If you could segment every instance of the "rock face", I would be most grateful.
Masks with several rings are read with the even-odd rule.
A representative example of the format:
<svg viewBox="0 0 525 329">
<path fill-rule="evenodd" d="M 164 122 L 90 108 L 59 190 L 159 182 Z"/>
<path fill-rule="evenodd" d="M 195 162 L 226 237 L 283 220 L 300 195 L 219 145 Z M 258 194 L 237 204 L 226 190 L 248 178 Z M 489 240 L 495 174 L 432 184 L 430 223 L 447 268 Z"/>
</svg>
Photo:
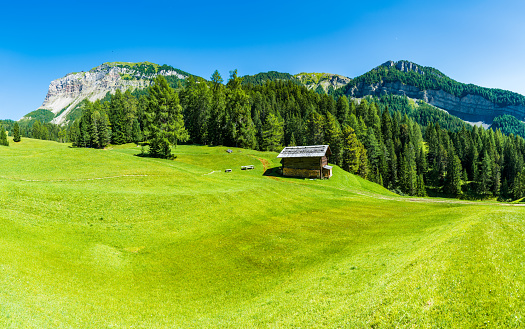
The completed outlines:
<svg viewBox="0 0 525 329">
<path fill-rule="evenodd" d="M 422 100 L 429 104 L 444 110 L 466 121 L 491 123 L 495 117 L 504 114 L 509 114 L 514 116 L 520 120 L 525 120 L 525 106 L 509 106 L 501 107 L 486 99 L 481 96 L 477 95 L 468 94 L 463 97 L 458 97 L 446 92 L 442 90 L 422 90 L 414 86 L 404 84 L 400 82 L 367 84 L 362 82 L 347 90 L 346 94 L 351 97 L 360 98 L 370 95 L 376 96 L 393 95 L 406 96 L 410 98 Z M 403 72 L 414 71 L 424 75 L 424 73 L 416 64 L 404 61 L 396 62 L 389 61 L 381 66 L 394 66 L 399 70 Z"/>
<path fill-rule="evenodd" d="M 331 86 L 335 90 L 349 83 L 351 80 L 350 78 L 335 74 L 323 73 L 301 73 L 293 76 L 303 83 L 308 89 L 317 89 L 319 85 L 326 92 L 328 92 Z"/>
<path fill-rule="evenodd" d="M 172 76 L 183 79 L 188 75 L 181 74 L 180 71 L 168 69 L 159 71 L 155 73 L 142 73 L 134 68 L 130 63 L 123 63 L 129 65 L 125 65 L 114 63 L 105 63 L 87 72 L 71 73 L 62 78 L 55 80 L 50 83 L 47 95 L 42 105 L 39 109 L 46 109 L 54 113 L 55 117 L 51 122 L 57 124 L 62 124 L 66 123 L 66 117 L 69 112 L 84 99 L 94 101 L 103 98 L 108 92 L 113 93 L 118 89 L 124 91 L 128 89 L 145 88 L 150 86 L 151 82 L 157 75 Z M 161 67 L 155 64 L 144 63 L 153 67 Z"/>
</svg>

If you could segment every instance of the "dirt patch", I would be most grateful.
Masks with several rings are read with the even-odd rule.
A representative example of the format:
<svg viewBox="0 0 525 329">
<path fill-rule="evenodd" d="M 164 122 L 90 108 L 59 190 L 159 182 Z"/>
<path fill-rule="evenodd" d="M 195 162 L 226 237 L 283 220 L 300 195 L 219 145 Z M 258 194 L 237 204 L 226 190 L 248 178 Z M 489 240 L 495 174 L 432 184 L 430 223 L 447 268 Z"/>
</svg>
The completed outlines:
<svg viewBox="0 0 525 329">
<path fill-rule="evenodd" d="M 265 171 L 270 168 L 270 164 L 268 160 L 261 158 L 256 158 L 262 163 L 263 167 L 264 171 Z"/>
</svg>

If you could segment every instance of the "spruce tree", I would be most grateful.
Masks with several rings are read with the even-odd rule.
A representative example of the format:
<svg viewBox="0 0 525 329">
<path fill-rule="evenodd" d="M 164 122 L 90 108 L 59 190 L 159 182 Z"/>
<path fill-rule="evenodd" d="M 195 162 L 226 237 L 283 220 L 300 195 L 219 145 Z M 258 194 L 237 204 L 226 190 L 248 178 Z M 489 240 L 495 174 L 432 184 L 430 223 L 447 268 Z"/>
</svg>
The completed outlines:
<svg viewBox="0 0 525 329">
<path fill-rule="evenodd" d="M 324 140 L 324 128 L 325 120 L 323 116 L 316 111 L 312 111 L 308 117 L 306 124 L 306 129 L 307 143 L 311 145 L 318 145 L 323 144 Z"/>
<path fill-rule="evenodd" d="M 342 134 L 339 122 L 337 120 L 331 113 L 327 113 L 326 119 L 324 137 L 325 135 L 325 144 L 328 144 L 330 147 L 332 152 L 331 161 L 332 162 L 338 165 L 340 165 L 342 161 Z"/>
<path fill-rule="evenodd" d="M 282 121 L 272 113 L 269 113 L 266 118 L 266 121 L 263 128 L 263 143 L 262 148 L 266 151 L 280 151 L 284 134 Z"/>
<path fill-rule="evenodd" d="M 167 158 L 171 157 L 171 146 L 176 146 L 178 141 L 186 141 L 189 137 L 184 125 L 182 110 L 177 93 L 169 86 L 165 78 L 159 75 L 154 81 L 154 85 L 149 88 L 149 95 L 148 108 L 144 114 L 146 119 L 145 136 L 148 143 L 151 156 Z"/>
<path fill-rule="evenodd" d="M 348 112 L 350 112 L 350 108 L 348 99 L 344 94 L 343 96 L 339 97 L 336 103 L 336 115 L 338 120 L 341 125 L 347 122 L 348 119 L 351 113 Z"/>
<path fill-rule="evenodd" d="M 13 129 L 13 141 L 16 142 L 20 142 L 21 140 L 20 132 L 20 128 L 18 124 L 18 122 L 15 122 Z"/>
<path fill-rule="evenodd" d="M 354 174 L 358 173 L 361 158 L 362 150 L 364 149 L 362 145 L 359 141 L 352 127 L 345 125 L 342 132 L 343 140 L 342 149 L 343 147 L 343 160 L 342 158 L 343 165 L 343 169 L 349 172 Z"/>
<path fill-rule="evenodd" d="M 6 146 L 10 146 L 9 145 L 7 138 L 7 133 L 3 126 L 0 125 L 0 145 Z"/>
</svg>

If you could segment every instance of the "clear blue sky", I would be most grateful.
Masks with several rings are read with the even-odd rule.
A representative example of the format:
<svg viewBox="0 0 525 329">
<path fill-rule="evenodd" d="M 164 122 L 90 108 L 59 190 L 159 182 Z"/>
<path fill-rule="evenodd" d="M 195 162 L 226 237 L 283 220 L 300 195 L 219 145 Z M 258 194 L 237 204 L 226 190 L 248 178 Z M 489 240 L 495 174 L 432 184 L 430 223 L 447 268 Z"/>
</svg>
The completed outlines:
<svg viewBox="0 0 525 329">
<path fill-rule="evenodd" d="M 457 1 L 264 1 L 93 1 L 28 1 L 3 3 L 0 14 L 0 119 L 17 119 L 42 105 L 50 82 L 70 72 L 88 70 L 104 62 L 117 61 L 149 61 L 173 66 L 208 79 L 216 68 L 227 81 L 229 70 L 238 69 L 239 75 L 252 74 L 274 70 L 291 73 L 310 72 L 326 72 L 356 77 L 386 61 L 406 59 L 422 65 L 435 67 L 457 81 L 525 93 L 525 1 Z"/>
</svg>

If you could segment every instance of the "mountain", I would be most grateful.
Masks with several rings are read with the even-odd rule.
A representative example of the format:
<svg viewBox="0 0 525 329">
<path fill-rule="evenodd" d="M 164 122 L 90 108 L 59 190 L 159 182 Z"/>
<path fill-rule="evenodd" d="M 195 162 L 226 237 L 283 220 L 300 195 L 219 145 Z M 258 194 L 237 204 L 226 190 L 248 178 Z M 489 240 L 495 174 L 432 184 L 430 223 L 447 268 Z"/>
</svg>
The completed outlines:
<svg viewBox="0 0 525 329">
<path fill-rule="evenodd" d="M 86 72 L 80 72 L 70 73 L 65 76 L 50 83 L 47 95 L 41 107 L 23 117 L 22 120 L 34 119 L 38 119 L 45 122 L 50 122 L 58 124 L 65 124 L 68 120 L 68 116 L 71 112 L 82 100 L 87 99 L 91 101 L 102 99 L 108 92 L 113 93 L 118 89 L 124 91 L 128 89 L 142 89 L 150 86 L 154 78 L 158 75 L 169 77 L 173 80 L 182 80 L 189 76 L 190 74 L 167 65 L 160 65 L 148 62 L 133 63 L 121 62 L 114 62 L 112 63 L 105 63 Z"/>
<path fill-rule="evenodd" d="M 331 93 L 337 89 L 342 87 L 349 83 L 352 79 L 341 75 L 326 73 L 301 73 L 293 75 L 275 71 L 270 71 L 251 75 L 247 75 L 243 76 L 243 84 L 262 85 L 267 81 L 284 80 L 289 80 L 306 87 L 315 90 L 320 93 Z"/>
<path fill-rule="evenodd" d="M 351 79 L 341 75 L 325 73 L 301 73 L 293 75 L 288 73 L 269 71 L 243 77 L 243 84 L 261 85 L 268 81 L 287 80 L 320 93 L 332 94 L 336 97 L 344 94 L 349 97 L 358 98 L 369 96 L 398 95 L 425 102 L 469 122 L 481 122 L 490 125 L 497 118 L 503 115 L 510 115 L 516 118 L 519 122 L 512 122 L 512 128 L 525 120 L 525 96 L 505 90 L 487 88 L 458 82 L 450 78 L 435 68 L 422 66 L 408 61 L 389 61 L 358 77 Z M 160 65 L 148 62 L 132 63 L 114 62 L 105 63 L 86 72 L 71 73 L 62 78 L 52 81 L 47 95 L 41 107 L 23 117 L 22 120 L 35 119 L 45 122 L 64 124 L 74 119 L 78 110 L 74 111 L 84 98 L 92 101 L 103 98 L 108 92 L 113 93 L 118 89 L 122 90 L 147 88 L 158 74 L 164 75 L 173 86 L 191 74 L 167 65 Z M 511 127 L 509 118 L 495 121 L 505 122 L 505 127 Z"/>
<path fill-rule="evenodd" d="M 352 97 L 361 98 L 365 96 L 400 95 L 420 100 L 444 110 L 466 121 L 491 123 L 496 117 L 506 114 L 512 115 L 520 120 L 525 120 L 525 96 L 505 90 L 486 88 L 470 84 L 466 84 L 455 81 L 434 68 L 421 66 L 407 61 L 389 61 L 362 75 L 352 80 L 337 92 Z"/>
<path fill-rule="evenodd" d="M 319 92 L 323 91 L 327 93 L 331 93 L 337 89 L 344 86 L 349 83 L 351 79 L 347 77 L 341 75 L 325 73 L 300 73 L 293 76 L 297 79 L 305 86 L 309 89 L 313 89 Z"/>
</svg>

